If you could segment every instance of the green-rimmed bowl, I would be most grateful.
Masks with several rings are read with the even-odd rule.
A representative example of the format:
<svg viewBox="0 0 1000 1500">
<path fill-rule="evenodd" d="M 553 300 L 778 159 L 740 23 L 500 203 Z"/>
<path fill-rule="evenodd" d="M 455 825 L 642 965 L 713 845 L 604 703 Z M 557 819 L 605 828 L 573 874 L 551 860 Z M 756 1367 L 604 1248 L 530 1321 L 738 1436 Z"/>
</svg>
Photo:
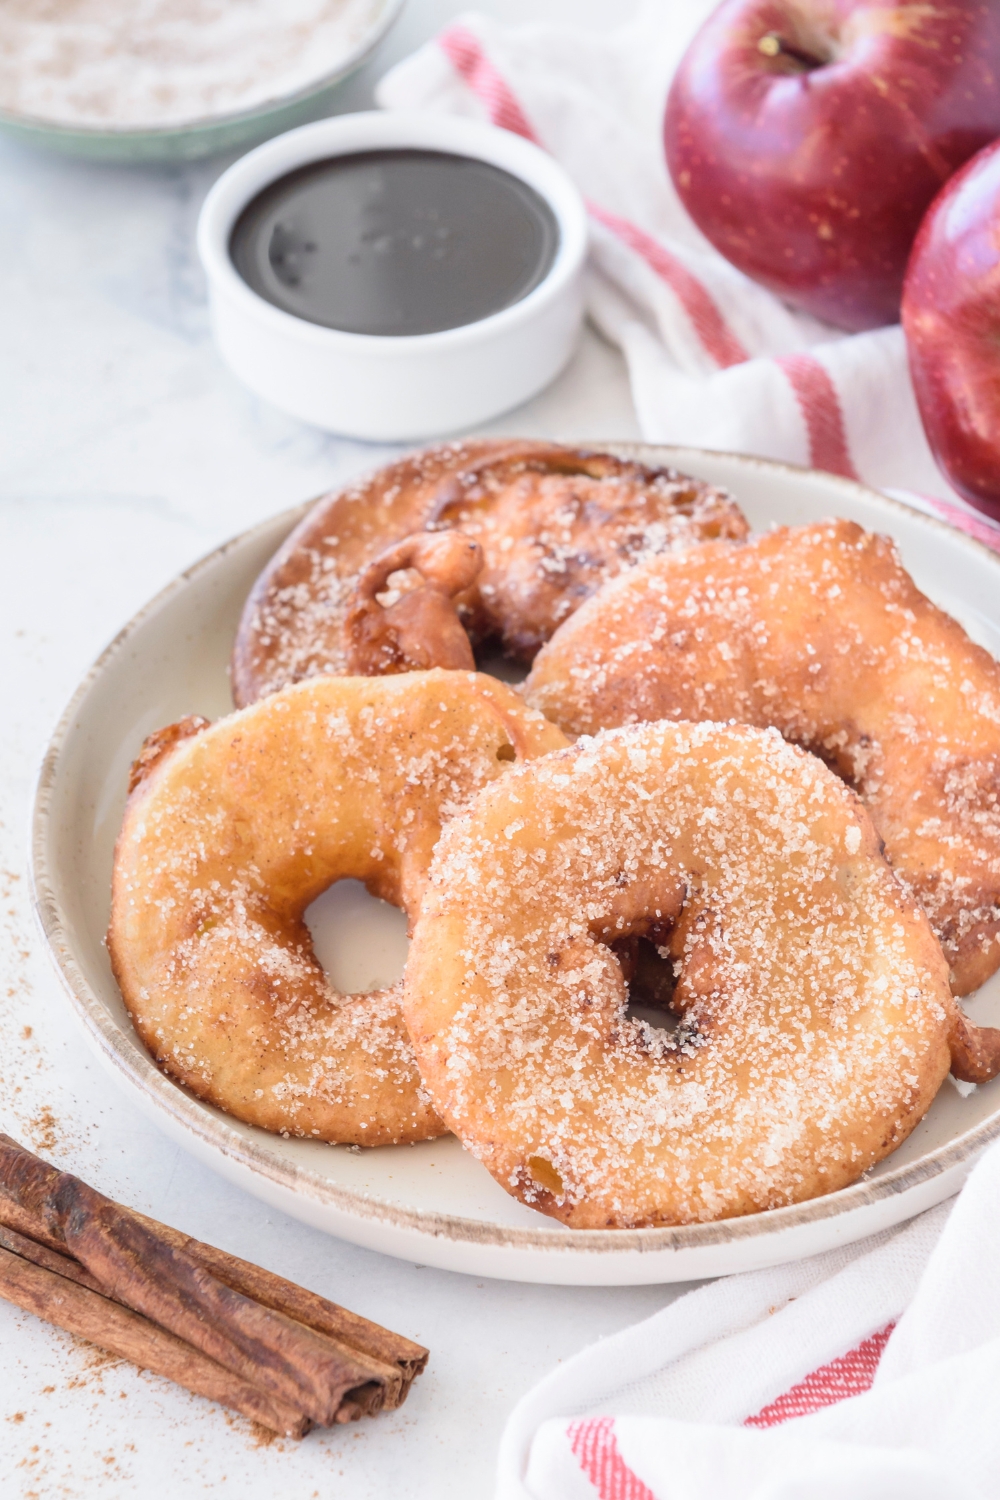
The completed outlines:
<svg viewBox="0 0 1000 1500">
<path fill-rule="evenodd" d="M 375 7 L 371 27 L 335 67 L 297 91 L 257 103 L 252 108 L 161 126 L 71 125 L 0 108 L 0 133 L 23 144 L 99 162 L 129 164 L 180 162 L 247 147 L 293 127 L 328 114 L 339 86 L 365 62 L 399 15 L 405 0 L 383 0 Z"/>
</svg>

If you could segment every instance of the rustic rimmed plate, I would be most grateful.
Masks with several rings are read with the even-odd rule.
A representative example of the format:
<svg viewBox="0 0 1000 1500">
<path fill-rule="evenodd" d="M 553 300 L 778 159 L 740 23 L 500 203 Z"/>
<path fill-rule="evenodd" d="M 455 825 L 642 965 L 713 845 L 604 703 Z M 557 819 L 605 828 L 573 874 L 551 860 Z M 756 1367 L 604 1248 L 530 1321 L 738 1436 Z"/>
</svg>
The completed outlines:
<svg viewBox="0 0 1000 1500">
<path fill-rule="evenodd" d="M 900 1222 L 957 1191 L 980 1149 L 1000 1134 L 1000 1079 L 963 1097 L 948 1081 L 925 1119 L 900 1149 L 865 1180 L 820 1200 L 740 1219 L 682 1228 L 572 1232 L 509 1198 L 453 1137 L 417 1146 L 362 1151 L 270 1136 L 200 1103 L 158 1071 L 136 1038 L 110 971 L 104 945 L 113 844 L 121 817 L 129 764 L 146 734 L 188 712 L 217 717 L 231 708 L 226 667 L 239 612 L 254 577 L 302 513 L 289 511 L 227 543 L 180 576 L 127 625 L 86 675 L 52 738 L 41 769 L 34 810 L 33 875 L 36 910 L 72 1006 L 97 1054 L 160 1126 L 201 1160 L 268 1203 L 344 1239 L 417 1262 L 481 1276 L 567 1284 L 636 1284 L 706 1277 L 798 1259 Z M 756 529 L 838 515 L 894 536 L 918 585 L 963 623 L 972 636 L 1000 657 L 1000 557 L 956 530 L 845 479 L 746 457 L 631 445 L 606 445 L 729 486 Z M 320 952 L 338 954 L 333 979 L 346 987 L 391 978 L 395 915 L 341 887 L 317 907 Z M 999 975 L 968 1004 L 976 1021 L 1000 1024 Z"/>
</svg>

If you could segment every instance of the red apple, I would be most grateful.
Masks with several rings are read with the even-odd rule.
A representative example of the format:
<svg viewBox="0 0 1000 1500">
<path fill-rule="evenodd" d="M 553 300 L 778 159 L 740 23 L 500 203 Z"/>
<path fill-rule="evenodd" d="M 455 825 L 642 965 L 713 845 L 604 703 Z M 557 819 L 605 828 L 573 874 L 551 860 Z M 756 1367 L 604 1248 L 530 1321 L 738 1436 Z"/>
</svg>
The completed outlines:
<svg viewBox="0 0 1000 1500">
<path fill-rule="evenodd" d="M 981 152 L 949 181 L 931 207 L 918 233 L 906 274 L 901 315 L 920 415 L 933 453 L 954 487 L 970 502 L 1000 521 L 1000 140 Z"/>
<path fill-rule="evenodd" d="M 967 159 L 1000 134 L 1000 2 L 993 0 L 725 0 L 697 33 L 675 76 L 665 114 L 667 161 L 679 194 L 701 231 L 732 263 L 794 305 L 844 329 L 859 330 L 897 321 L 906 259 L 924 212 L 943 184 Z"/>
</svg>

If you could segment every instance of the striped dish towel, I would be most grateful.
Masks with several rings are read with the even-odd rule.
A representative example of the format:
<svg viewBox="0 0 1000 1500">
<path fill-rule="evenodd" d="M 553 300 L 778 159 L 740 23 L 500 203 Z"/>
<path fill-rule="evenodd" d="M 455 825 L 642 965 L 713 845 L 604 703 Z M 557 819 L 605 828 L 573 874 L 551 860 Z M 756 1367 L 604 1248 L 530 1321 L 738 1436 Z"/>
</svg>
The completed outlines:
<svg viewBox="0 0 1000 1500">
<path fill-rule="evenodd" d="M 422 108 L 488 119 L 541 145 L 564 165 L 586 198 L 593 228 L 587 299 L 591 320 L 626 356 L 639 423 L 645 439 L 762 455 L 861 479 L 945 519 L 1000 550 L 1000 528 L 968 507 L 948 485 L 929 452 L 915 403 L 899 326 L 849 336 L 794 311 L 729 265 L 698 232 L 675 193 L 664 163 L 661 123 L 668 82 L 691 36 L 716 0 L 645 0 L 634 20 L 609 35 L 543 24 L 508 28 L 470 13 L 384 76 L 376 93 L 380 106 L 392 108 Z"/>
<path fill-rule="evenodd" d="M 589 1348 L 557 1368 L 518 1403 L 508 1422 L 500 1449 L 498 1500 L 993 1500 L 1000 1491 L 1000 1431 L 994 1411 L 1000 1384 L 1000 1283 L 994 1249 L 1000 1241 L 1000 1146 L 994 1146 L 977 1164 L 959 1198 L 930 1211 L 905 1226 L 788 1266 L 731 1276 L 683 1296 L 653 1317 Z"/>
</svg>

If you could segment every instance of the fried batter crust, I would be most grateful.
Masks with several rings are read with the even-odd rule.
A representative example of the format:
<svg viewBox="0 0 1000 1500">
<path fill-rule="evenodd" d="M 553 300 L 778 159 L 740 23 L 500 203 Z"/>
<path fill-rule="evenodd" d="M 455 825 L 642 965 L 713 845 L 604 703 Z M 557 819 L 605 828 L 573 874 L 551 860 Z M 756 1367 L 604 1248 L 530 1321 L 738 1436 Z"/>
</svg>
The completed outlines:
<svg viewBox="0 0 1000 1500">
<path fill-rule="evenodd" d="M 509 1193 L 575 1228 L 613 1228 L 711 1221 L 794 1203 L 843 1187 L 896 1148 L 925 1113 L 948 1070 L 952 1001 L 943 956 L 923 913 L 884 864 L 874 826 L 858 798 L 816 758 L 784 742 L 777 733 L 736 726 L 657 723 L 613 731 L 524 767 L 482 793 L 442 834 L 409 953 L 403 1007 L 424 1082 L 441 1116 Z M 678 1029 L 673 1035 L 626 1017 L 626 983 L 611 944 L 631 934 L 652 936 L 675 962 Z"/>
<path fill-rule="evenodd" d="M 342 627 L 364 570 L 389 546 L 416 531 L 460 529 L 482 546 L 486 562 L 474 584 L 456 597 L 457 611 L 475 646 L 494 639 L 508 655 L 527 663 L 563 620 L 606 579 L 649 555 L 713 538 L 744 536 L 749 528 L 739 509 L 725 493 L 702 482 L 604 453 L 522 440 L 504 439 L 446 444 L 417 453 L 319 501 L 257 580 L 245 606 L 234 649 L 231 677 L 235 702 L 243 706 L 286 684 L 322 673 L 341 674 L 348 670 Z M 420 578 L 401 576 L 402 588 L 419 586 Z"/>
<path fill-rule="evenodd" d="M 539 655 L 525 686 L 526 699 L 572 735 L 641 720 L 735 720 L 760 727 L 770 726 L 819 755 L 857 791 L 872 815 L 893 869 L 923 906 L 948 958 L 955 994 L 968 994 L 1000 967 L 1000 665 L 914 586 L 890 539 L 865 532 L 849 521 L 776 530 L 743 546 L 723 543 L 656 558 L 610 583 L 559 631 Z"/>
<path fill-rule="evenodd" d="M 182 721 L 181 734 L 160 731 L 151 754 L 140 755 L 115 854 L 109 949 L 116 977 L 137 1031 L 158 1064 L 201 1098 L 264 1130 L 355 1144 L 379 1145 L 432 1138 L 445 1130 L 422 1088 L 398 1005 L 400 986 L 371 994 L 342 995 L 333 990 L 315 957 L 304 914 L 309 904 L 336 879 L 354 877 L 414 918 L 423 893 L 430 856 L 443 822 L 465 806 L 475 791 L 512 769 L 510 763 L 565 745 L 565 738 L 500 682 L 471 673 L 434 671 L 382 678 L 319 679 L 290 688 L 207 728 L 203 719 Z"/>
</svg>

